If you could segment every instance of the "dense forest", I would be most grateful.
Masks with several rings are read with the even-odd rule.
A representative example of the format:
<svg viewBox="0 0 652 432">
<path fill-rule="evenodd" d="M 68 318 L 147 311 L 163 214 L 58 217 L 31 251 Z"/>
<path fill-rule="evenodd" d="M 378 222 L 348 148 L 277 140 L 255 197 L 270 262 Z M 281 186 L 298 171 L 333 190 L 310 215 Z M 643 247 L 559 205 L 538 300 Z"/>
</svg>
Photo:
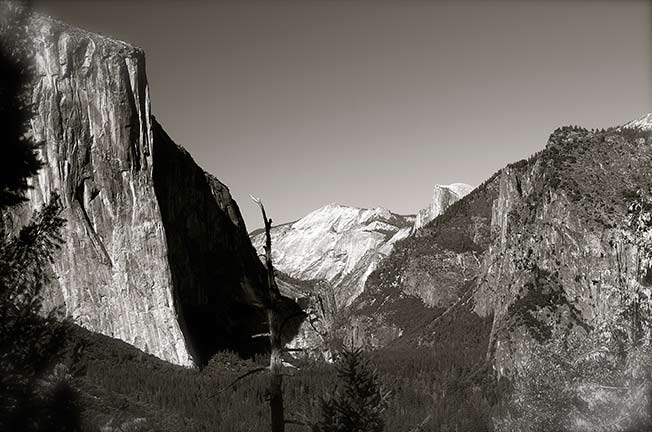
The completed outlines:
<svg viewBox="0 0 652 432">
<path fill-rule="evenodd" d="M 242 375 L 269 363 L 265 355 L 245 360 L 230 352 L 219 353 L 202 369 L 189 369 L 172 365 L 142 352 L 123 342 L 71 326 L 68 330 L 67 342 L 59 354 L 61 366 L 80 395 L 81 418 L 84 430 L 93 431 L 98 424 L 130 424 L 140 419 L 155 429 L 165 431 L 260 431 L 269 429 L 269 410 L 266 399 L 269 382 L 267 373 L 254 374 L 235 382 Z M 382 415 L 386 431 L 439 430 L 475 431 L 490 430 L 489 421 L 498 387 L 475 368 L 484 354 L 484 346 L 464 346 L 464 335 L 451 330 L 435 347 L 417 349 L 396 347 L 361 354 L 370 369 L 376 371 L 384 392 L 388 393 L 387 406 Z M 332 364 L 309 360 L 296 360 L 293 367 L 286 368 L 284 391 L 287 419 L 303 424 L 288 424 L 287 431 L 311 430 L 305 424 L 312 425 L 320 420 L 322 402 L 337 393 L 343 384 L 337 373 L 338 363 Z"/>
</svg>

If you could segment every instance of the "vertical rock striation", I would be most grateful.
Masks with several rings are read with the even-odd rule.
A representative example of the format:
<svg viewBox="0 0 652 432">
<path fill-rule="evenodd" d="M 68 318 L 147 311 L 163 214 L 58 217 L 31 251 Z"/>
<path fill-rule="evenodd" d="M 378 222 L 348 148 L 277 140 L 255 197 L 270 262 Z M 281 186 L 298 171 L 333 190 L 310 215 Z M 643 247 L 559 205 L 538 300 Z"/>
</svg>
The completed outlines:
<svg viewBox="0 0 652 432">
<path fill-rule="evenodd" d="M 504 169 L 501 174 L 499 195 L 494 203 L 492 217 L 495 240 L 483 258 L 475 296 L 476 312 L 494 317 L 488 352 L 498 376 L 508 377 L 513 384 L 508 406 L 523 408 L 497 421 L 498 430 L 573 430 L 577 431 L 640 430 L 649 419 L 646 409 L 651 383 L 646 377 L 652 369 L 649 359 L 652 318 L 650 311 L 652 250 L 650 240 L 652 233 L 650 210 L 652 183 L 648 170 L 652 157 L 650 132 L 638 121 L 629 125 L 640 129 L 611 129 L 604 132 L 562 127 L 550 137 L 547 147 L 519 170 Z M 540 397 L 541 391 L 548 391 L 546 399 Z"/>
<path fill-rule="evenodd" d="M 67 315 L 87 329 L 121 339 L 170 362 L 185 365 L 204 362 L 216 349 L 250 350 L 252 345 L 244 334 L 262 318 L 257 307 L 264 302 L 263 270 L 249 241 L 240 213 L 227 188 L 213 177 L 204 173 L 184 150 L 174 144 L 152 117 L 143 51 L 125 43 L 73 28 L 46 17 L 34 16 L 28 25 L 34 41 L 35 69 L 33 96 L 36 112 L 31 122 L 35 138 L 43 143 L 41 158 L 44 164 L 30 191 L 28 204 L 5 218 L 5 225 L 17 226 L 46 201 L 52 192 L 59 192 L 65 205 L 65 244 L 53 267 L 56 282 L 48 289 L 47 306 L 62 305 Z"/>
</svg>

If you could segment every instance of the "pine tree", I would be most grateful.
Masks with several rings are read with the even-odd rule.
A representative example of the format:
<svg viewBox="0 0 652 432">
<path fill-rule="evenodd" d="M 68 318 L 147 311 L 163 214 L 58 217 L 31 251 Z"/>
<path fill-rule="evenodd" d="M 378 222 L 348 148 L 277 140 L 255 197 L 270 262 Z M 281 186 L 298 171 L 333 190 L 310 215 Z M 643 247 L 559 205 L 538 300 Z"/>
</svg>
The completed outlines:
<svg viewBox="0 0 652 432">
<path fill-rule="evenodd" d="M 9 215 L 8 210 L 24 201 L 29 185 L 28 179 L 36 174 L 41 165 L 36 154 L 37 145 L 30 134 L 29 121 L 32 111 L 30 100 L 31 46 L 25 30 L 29 10 L 18 3 L 0 2 L 0 143 L 3 151 L 0 160 L 0 431 L 53 431 L 74 430 L 73 398 L 62 373 L 54 382 L 42 386 L 44 374 L 63 337 L 63 327 L 56 322 L 54 313 L 42 317 L 41 291 L 47 282 L 47 277 L 54 253 L 62 243 L 61 230 L 65 221 L 61 217 L 62 205 L 57 195 L 53 194 L 41 210 L 34 213 L 32 219 L 16 233 L 14 229 L 6 230 L 4 224 Z"/>
<path fill-rule="evenodd" d="M 29 88 L 29 83 L 34 72 L 32 45 L 26 31 L 26 22 L 30 10 L 23 3 L 0 1 L 0 143 L 2 150 L 2 157 L 0 157 L 0 208 L 24 201 L 24 193 L 28 188 L 27 179 L 36 174 L 41 165 L 36 154 L 37 144 L 30 133 L 29 120 L 33 110 Z"/>
<path fill-rule="evenodd" d="M 361 351 L 357 349 L 352 351 L 346 350 L 342 353 L 337 369 L 337 374 L 342 383 L 338 392 L 332 398 L 321 400 L 321 418 L 314 429 L 319 432 L 382 432 L 385 424 L 383 414 L 387 406 L 388 392 L 384 391 L 379 380 L 376 370 L 372 369 L 369 363 L 363 360 Z"/>
</svg>

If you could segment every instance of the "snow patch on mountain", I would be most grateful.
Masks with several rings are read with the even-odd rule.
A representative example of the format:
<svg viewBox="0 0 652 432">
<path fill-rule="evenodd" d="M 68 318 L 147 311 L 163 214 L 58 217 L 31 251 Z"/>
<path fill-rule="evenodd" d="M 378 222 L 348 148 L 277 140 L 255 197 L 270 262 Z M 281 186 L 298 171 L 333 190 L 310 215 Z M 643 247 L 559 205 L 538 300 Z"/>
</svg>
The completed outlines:
<svg viewBox="0 0 652 432">
<path fill-rule="evenodd" d="M 410 235 L 415 217 L 397 215 L 382 207 L 364 209 L 331 203 L 310 213 L 296 222 L 272 228 L 272 254 L 276 268 L 294 278 L 305 280 L 321 279 L 327 281 L 335 290 L 338 307 L 347 306 L 361 293 L 367 277 L 376 267 L 379 261 L 390 253 L 395 242 Z M 262 254 L 264 241 L 264 232 L 254 232 L 252 236 L 252 244 Z"/>
<path fill-rule="evenodd" d="M 652 112 L 634 120 L 627 123 L 622 127 L 629 128 L 638 128 L 643 130 L 652 131 Z"/>
<path fill-rule="evenodd" d="M 363 291 L 366 280 L 381 260 L 389 255 L 397 242 L 410 236 L 414 231 L 439 215 L 449 206 L 472 190 L 471 186 L 461 183 L 454 183 L 450 185 L 437 185 L 434 189 L 433 199 L 429 207 L 420 211 L 418 216 L 396 214 L 383 207 L 365 209 L 331 203 L 310 213 L 297 221 L 272 228 L 272 256 L 277 269 L 293 278 L 304 280 L 324 280 L 331 286 L 335 294 L 335 301 L 338 309 L 348 306 Z M 250 235 L 254 246 L 262 255 L 265 238 L 263 230 L 257 230 Z"/>
</svg>

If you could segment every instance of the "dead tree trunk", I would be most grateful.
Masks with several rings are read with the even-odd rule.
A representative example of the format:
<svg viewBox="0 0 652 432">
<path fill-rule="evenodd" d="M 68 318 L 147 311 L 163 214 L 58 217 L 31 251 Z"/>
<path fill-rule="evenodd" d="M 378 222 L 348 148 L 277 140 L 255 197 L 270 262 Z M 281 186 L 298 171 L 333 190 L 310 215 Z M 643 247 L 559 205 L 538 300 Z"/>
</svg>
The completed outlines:
<svg viewBox="0 0 652 432">
<path fill-rule="evenodd" d="M 282 319 L 279 313 L 281 301 L 281 295 L 276 283 L 272 259 L 271 238 L 271 228 L 272 220 L 267 218 L 263 203 L 260 199 L 251 197 L 260 207 L 264 221 L 266 240 L 264 248 L 265 252 L 265 261 L 267 273 L 267 285 L 269 297 L 269 303 L 267 306 L 267 310 L 271 351 L 269 368 L 270 372 L 270 380 L 269 397 L 271 420 L 271 432 L 284 432 L 285 428 L 283 390 L 282 360 L 283 344 L 281 335 Z"/>
</svg>

